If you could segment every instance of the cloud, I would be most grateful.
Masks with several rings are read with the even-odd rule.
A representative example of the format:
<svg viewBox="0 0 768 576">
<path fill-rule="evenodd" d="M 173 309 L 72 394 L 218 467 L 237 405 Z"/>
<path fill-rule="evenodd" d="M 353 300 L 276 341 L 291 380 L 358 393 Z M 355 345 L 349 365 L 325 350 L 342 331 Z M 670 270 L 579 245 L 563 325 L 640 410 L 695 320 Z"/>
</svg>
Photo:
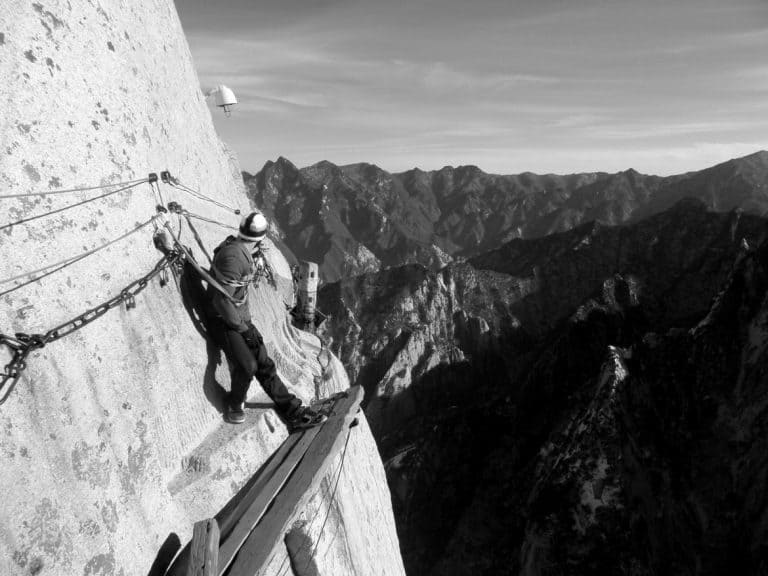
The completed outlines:
<svg viewBox="0 0 768 576">
<path fill-rule="evenodd" d="M 459 0 L 416 0 L 396 3 L 348 0 L 327 0 L 311 5 L 298 0 L 221 3 L 186 0 L 179 7 L 203 88 L 225 83 L 234 90 L 240 102 L 231 119 L 214 116 L 218 131 L 237 151 L 248 170 L 282 154 L 298 163 L 327 159 L 341 164 L 364 160 L 392 167 L 473 163 L 506 173 L 512 168 L 563 171 L 605 163 L 604 169 L 646 163 L 648 171 L 670 171 L 698 158 L 702 161 L 764 141 L 768 75 L 762 50 L 768 31 L 759 24 L 768 13 L 763 0 L 737 0 L 727 3 L 705 0 L 628 2 L 612 0 L 476 0 L 470 10 Z"/>
<path fill-rule="evenodd" d="M 683 122 L 636 123 L 620 122 L 594 124 L 586 126 L 584 132 L 585 136 L 596 139 L 615 140 L 650 139 L 663 139 L 673 136 L 694 136 L 704 134 L 711 135 L 729 133 L 741 133 L 747 130 L 760 130 L 768 127 L 768 120 L 752 120 L 741 119 L 737 120 L 714 120 Z"/>
</svg>

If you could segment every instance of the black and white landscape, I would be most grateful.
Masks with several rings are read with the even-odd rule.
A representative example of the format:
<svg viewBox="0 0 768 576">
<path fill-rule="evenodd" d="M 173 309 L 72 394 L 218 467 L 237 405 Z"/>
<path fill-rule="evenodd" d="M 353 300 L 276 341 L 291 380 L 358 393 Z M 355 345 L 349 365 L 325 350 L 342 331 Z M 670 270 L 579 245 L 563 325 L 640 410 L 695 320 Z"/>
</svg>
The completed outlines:
<svg viewBox="0 0 768 576">
<path fill-rule="evenodd" d="M 407 0 L 0 0 L 0 565 L 1 576 L 677 576 L 768 576 L 768 33 L 766 0 Z"/>
<path fill-rule="evenodd" d="M 283 158 L 246 177 L 252 199 L 274 218 L 286 244 L 298 258 L 319 261 L 324 282 L 318 305 L 328 319 L 320 329 L 355 383 L 366 389 L 366 412 L 385 462 L 406 568 L 410 574 L 717 574 L 732 569 L 754 574 L 766 571 L 766 420 L 768 243 L 768 153 L 763 151 L 696 172 L 663 178 L 636 173 L 494 176 L 471 167 L 391 174 L 368 164 L 338 167 L 325 162 L 300 170 Z"/>
</svg>

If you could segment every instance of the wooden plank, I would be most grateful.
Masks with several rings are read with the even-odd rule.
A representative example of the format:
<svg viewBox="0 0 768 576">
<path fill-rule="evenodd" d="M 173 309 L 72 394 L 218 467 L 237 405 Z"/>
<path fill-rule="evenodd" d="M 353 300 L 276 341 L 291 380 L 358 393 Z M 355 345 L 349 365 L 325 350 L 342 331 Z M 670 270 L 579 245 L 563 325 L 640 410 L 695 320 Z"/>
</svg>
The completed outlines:
<svg viewBox="0 0 768 576">
<path fill-rule="evenodd" d="M 225 516 L 219 519 L 220 532 L 222 540 L 226 540 L 237 522 L 263 491 L 265 486 L 299 441 L 305 431 L 303 430 L 289 435 L 279 448 L 272 456 L 264 468 L 259 473 L 259 477 L 242 498 Z"/>
<path fill-rule="evenodd" d="M 302 436 L 268 481 L 262 487 L 260 492 L 249 507 L 235 523 L 230 533 L 221 545 L 219 552 L 219 559 L 218 574 L 223 574 L 234 558 L 254 527 L 261 519 L 269 505 L 286 482 L 291 474 L 297 466 L 322 427 L 314 427 L 303 431 Z"/>
<path fill-rule="evenodd" d="M 193 536 L 191 546 L 190 560 L 186 572 L 187 576 L 217 576 L 218 555 L 219 547 L 219 529 L 218 524 L 215 519 L 209 519 L 196 522 L 193 529 Z"/>
<path fill-rule="evenodd" d="M 221 542 L 225 542 L 236 523 L 253 503 L 269 480 L 304 434 L 305 430 L 301 430 L 290 435 L 257 473 L 258 477 L 247 490 L 244 496 L 228 510 L 226 506 L 217 515 Z M 191 540 L 173 561 L 165 576 L 180 576 L 185 575 L 189 561 Z"/>
<path fill-rule="evenodd" d="M 347 397 L 340 399 L 335 406 L 332 414 L 322 427 L 317 436 L 286 486 L 275 498 L 271 508 L 246 539 L 230 569 L 228 576 L 253 576 L 262 570 L 287 530 L 292 519 L 319 486 L 335 457 L 341 451 L 346 439 L 346 433 L 358 410 L 363 397 L 363 390 L 359 385 L 349 390 Z"/>
</svg>

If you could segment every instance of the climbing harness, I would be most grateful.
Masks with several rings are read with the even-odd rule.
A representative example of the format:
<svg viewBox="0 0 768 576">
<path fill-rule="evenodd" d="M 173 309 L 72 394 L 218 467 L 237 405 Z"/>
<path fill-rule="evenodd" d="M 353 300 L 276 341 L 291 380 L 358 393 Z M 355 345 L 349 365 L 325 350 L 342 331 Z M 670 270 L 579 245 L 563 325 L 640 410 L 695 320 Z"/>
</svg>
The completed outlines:
<svg viewBox="0 0 768 576">
<path fill-rule="evenodd" d="M 119 293 L 101 304 L 86 311 L 72 319 L 42 334 L 34 334 L 16 333 L 13 337 L 5 334 L 0 334 L 0 343 L 5 345 L 12 350 L 13 354 L 11 360 L 0 374 L 0 406 L 7 400 L 27 366 L 26 361 L 29 354 L 84 327 L 124 302 L 129 310 L 136 307 L 135 296 L 144 290 L 151 279 L 160 274 L 169 266 L 173 266 L 180 256 L 175 254 L 161 258 L 151 271 L 123 288 Z"/>
<path fill-rule="evenodd" d="M 170 223 L 166 220 L 164 224 L 173 239 L 176 249 L 183 253 L 187 260 L 205 281 L 229 300 L 236 307 L 242 306 L 246 302 L 246 298 L 239 299 L 235 298 L 226 291 L 217 280 L 212 277 L 209 272 L 202 268 L 188 249 L 187 247 L 180 243 L 177 236 L 170 227 Z"/>
<path fill-rule="evenodd" d="M 32 216 L 10 223 L 0 226 L 0 231 L 9 228 L 41 218 L 62 212 L 70 209 L 126 191 L 134 188 L 145 182 L 151 182 L 150 178 L 146 178 L 101 195 L 68 205 L 58 209 Z M 14 195 L 12 196 L 3 196 L 7 198 L 29 195 Z"/>
<path fill-rule="evenodd" d="M 187 211 L 177 202 L 169 202 L 168 211 L 184 216 L 188 226 L 201 250 L 208 260 L 211 266 L 210 272 L 203 270 L 185 246 L 176 238 L 174 240 L 179 250 L 183 251 L 192 264 L 206 281 L 210 283 L 230 300 L 234 305 L 239 306 L 245 302 L 245 296 L 241 299 L 236 299 L 223 289 L 221 285 L 226 285 L 236 287 L 258 286 L 260 279 L 264 278 L 275 290 L 277 286 L 274 272 L 271 265 L 264 255 L 265 249 L 261 248 L 251 256 L 254 261 L 254 274 L 249 278 L 242 280 L 226 279 L 221 275 L 213 264 L 213 260 L 191 220 L 193 218 L 214 223 L 224 227 L 236 229 L 225 224 L 195 215 Z M 207 278 L 211 278 L 214 282 L 209 282 Z"/>
</svg>

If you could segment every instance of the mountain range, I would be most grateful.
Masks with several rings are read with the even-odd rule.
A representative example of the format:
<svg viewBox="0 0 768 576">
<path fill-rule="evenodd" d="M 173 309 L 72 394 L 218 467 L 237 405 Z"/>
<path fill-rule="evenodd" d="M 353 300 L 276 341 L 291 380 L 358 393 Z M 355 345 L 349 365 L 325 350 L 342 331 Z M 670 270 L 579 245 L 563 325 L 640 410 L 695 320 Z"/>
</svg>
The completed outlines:
<svg viewBox="0 0 768 576">
<path fill-rule="evenodd" d="M 613 226 L 586 223 L 566 232 L 533 239 L 515 239 L 494 250 L 434 271 L 415 263 L 327 283 L 319 293 L 319 305 L 331 316 L 323 327 L 326 340 L 346 366 L 352 380 L 366 388 L 366 412 L 385 461 L 407 572 L 426 575 L 719 574 L 728 566 L 739 566 L 745 574 L 765 570 L 768 465 L 761 431 L 768 412 L 764 386 L 768 346 L 766 321 L 767 220 L 736 210 L 717 214 L 700 200 L 684 199 L 665 211 L 635 223 Z"/>
<path fill-rule="evenodd" d="M 267 163 L 257 175 L 243 174 L 251 197 L 272 219 L 278 235 L 296 258 L 319 262 L 323 281 L 317 305 L 329 317 L 319 330 L 327 346 L 342 360 L 352 382 L 365 388 L 364 408 L 385 464 L 407 573 L 430 576 L 477 575 L 655 574 L 716 575 L 733 566 L 748 574 L 767 570 L 768 467 L 761 432 L 768 402 L 759 382 L 766 380 L 768 337 L 765 307 L 768 269 L 768 152 L 760 152 L 699 171 L 665 178 L 637 173 L 491 176 L 472 166 L 390 174 L 368 163 L 339 167 L 326 161 L 300 170 L 283 158 Z"/>
<path fill-rule="evenodd" d="M 435 271 L 454 260 L 475 256 L 516 238 L 535 238 L 567 230 L 588 221 L 611 225 L 635 221 L 667 209 L 684 197 L 696 198 L 715 211 L 726 211 L 739 207 L 750 214 L 765 214 L 768 208 L 768 152 L 762 151 L 699 171 L 668 177 L 643 175 L 631 169 L 614 174 L 596 173 L 561 175 L 524 173 L 516 175 L 490 175 L 473 166 L 447 167 L 434 171 L 411 170 L 392 174 L 370 163 L 338 166 L 326 161 L 300 169 L 284 158 L 268 162 L 256 175 L 242 173 L 251 199 L 276 223 L 277 231 L 297 259 L 319 262 L 322 280 L 328 281 L 408 263 L 419 263 Z"/>
</svg>

